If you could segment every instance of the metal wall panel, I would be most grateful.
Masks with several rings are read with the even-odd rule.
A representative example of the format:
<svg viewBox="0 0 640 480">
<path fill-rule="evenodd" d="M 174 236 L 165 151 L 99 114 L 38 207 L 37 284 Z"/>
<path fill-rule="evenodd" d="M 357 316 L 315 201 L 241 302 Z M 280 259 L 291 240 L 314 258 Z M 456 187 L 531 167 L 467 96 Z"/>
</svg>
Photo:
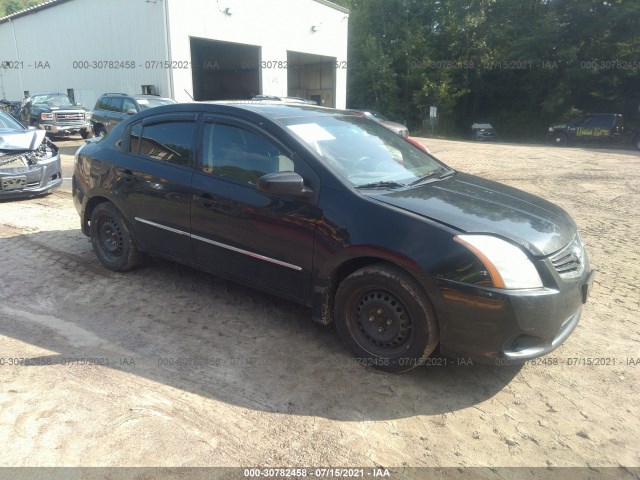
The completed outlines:
<svg viewBox="0 0 640 480">
<path fill-rule="evenodd" d="M 70 88 L 74 89 L 75 100 L 92 109 L 98 97 L 106 92 L 141 93 L 141 85 L 156 85 L 161 95 L 170 95 L 167 70 L 149 62 L 159 62 L 167 59 L 165 31 L 164 1 L 148 2 L 141 0 L 73 0 L 1 23 L 0 28 L 0 60 L 21 60 L 24 66 L 17 71 L 4 69 L 0 70 L 0 94 L 11 100 L 22 99 L 24 89 L 32 93 L 53 91 L 66 92 Z M 123 68 L 128 60 L 135 68 Z"/>
</svg>

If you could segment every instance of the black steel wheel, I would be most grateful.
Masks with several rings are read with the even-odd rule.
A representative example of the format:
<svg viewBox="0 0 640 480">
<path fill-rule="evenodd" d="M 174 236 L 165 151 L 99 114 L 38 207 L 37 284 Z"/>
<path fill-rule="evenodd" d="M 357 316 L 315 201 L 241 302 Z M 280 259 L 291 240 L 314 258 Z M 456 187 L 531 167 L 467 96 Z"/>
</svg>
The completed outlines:
<svg viewBox="0 0 640 480">
<path fill-rule="evenodd" d="M 116 207 L 112 203 L 106 202 L 96 206 L 91 214 L 90 227 L 90 235 L 93 248 L 98 258 L 104 266 L 113 271 L 126 271 L 138 265 L 143 259 L 143 254 L 137 249 L 129 230 L 122 216 Z"/>
<path fill-rule="evenodd" d="M 431 354 L 438 344 L 437 326 L 433 309 L 425 293 L 413 278 L 394 266 L 385 264 L 377 264 L 360 269 L 343 280 L 338 289 L 335 300 L 335 317 L 337 329 L 342 339 L 354 354 L 359 363 L 379 369 L 392 372 L 406 371 L 421 365 L 423 360 Z"/>
<path fill-rule="evenodd" d="M 565 146 L 567 143 L 567 136 L 563 133 L 558 133 L 553 136 L 553 141 L 554 145 L 559 146 Z"/>
<path fill-rule="evenodd" d="M 106 131 L 104 127 L 101 125 L 96 125 L 98 126 L 94 126 L 94 133 L 96 137 L 103 137 L 106 135 Z"/>
</svg>

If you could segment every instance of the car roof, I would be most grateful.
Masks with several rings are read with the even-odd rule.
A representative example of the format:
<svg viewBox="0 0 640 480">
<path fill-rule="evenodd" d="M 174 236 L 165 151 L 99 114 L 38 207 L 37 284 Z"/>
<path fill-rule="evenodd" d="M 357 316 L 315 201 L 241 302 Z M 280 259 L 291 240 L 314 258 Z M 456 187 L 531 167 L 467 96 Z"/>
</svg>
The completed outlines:
<svg viewBox="0 0 640 480">
<path fill-rule="evenodd" d="M 263 118 L 275 123 L 282 124 L 281 120 L 293 118 L 301 118 L 305 119 L 327 117 L 339 115 L 358 117 L 355 113 L 347 111 L 305 104 L 288 104 L 277 102 L 238 100 L 236 101 L 215 101 L 180 103 L 165 105 L 143 111 L 118 124 L 124 128 L 128 125 L 151 116 L 177 114 L 197 111 L 207 113 L 238 116 L 248 119 L 253 117 L 253 121 Z"/>
<path fill-rule="evenodd" d="M 234 101 L 223 101 L 197 102 L 186 105 L 201 105 L 222 106 L 234 109 L 255 113 L 276 120 L 287 118 L 302 117 L 312 117 L 331 116 L 336 114 L 355 115 L 348 111 L 324 107 L 308 104 L 284 103 L 279 102 L 240 100 Z"/>
</svg>

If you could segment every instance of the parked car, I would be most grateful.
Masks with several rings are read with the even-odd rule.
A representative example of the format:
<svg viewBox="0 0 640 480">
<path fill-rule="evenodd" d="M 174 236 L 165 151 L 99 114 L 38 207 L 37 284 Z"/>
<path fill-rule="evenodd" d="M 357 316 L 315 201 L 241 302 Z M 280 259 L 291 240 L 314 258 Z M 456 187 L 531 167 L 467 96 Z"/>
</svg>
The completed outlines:
<svg viewBox="0 0 640 480">
<path fill-rule="evenodd" d="M 165 98 L 153 95 L 128 95 L 121 93 L 105 93 L 98 100 L 93 111 L 92 126 L 94 132 L 96 136 L 104 136 L 109 132 L 120 122 L 128 116 L 155 107 L 178 103 L 170 98 Z"/>
<path fill-rule="evenodd" d="M 57 147 L 47 139 L 45 131 L 25 127 L 12 116 L 5 112 L 0 110 L 0 199 L 6 199 L 41 195 L 52 189 L 57 187 L 62 183 L 61 162 Z"/>
<path fill-rule="evenodd" d="M 121 122 L 105 139 L 83 146 L 77 153 L 71 191 L 84 234 L 89 236 L 98 259 L 110 270 L 126 271 L 140 264 L 146 254 L 162 256 L 253 286 L 311 307 L 313 318 L 326 325 L 334 321 L 342 339 L 362 363 L 389 371 L 407 370 L 423 363 L 439 344 L 443 354 L 494 364 L 526 360 L 546 354 L 560 345 L 576 327 L 594 277 L 574 221 L 557 205 L 516 189 L 454 170 L 386 128 L 354 114 L 313 106 L 248 102 L 176 104 L 150 110 Z"/>
<path fill-rule="evenodd" d="M 471 127 L 472 133 L 472 140 L 479 141 L 493 141 L 497 140 L 497 133 L 493 126 L 489 123 L 473 123 Z"/>
<path fill-rule="evenodd" d="M 574 121 L 556 124 L 549 127 L 548 135 L 550 140 L 554 145 L 561 146 L 574 143 L 601 144 L 607 145 L 612 144 L 630 144 L 635 148 L 640 149 L 640 132 L 627 129 L 624 124 L 624 120 L 623 115 L 619 114 L 606 113 L 604 114 L 588 114 Z"/>
<path fill-rule="evenodd" d="M 388 128 L 397 134 L 404 137 L 408 137 L 409 133 L 408 129 L 405 125 L 395 122 L 390 121 L 383 115 L 379 113 L 374 111 L 362 110 L 353 110 L 348 110 L 357 115 L 364 116 L 369 119 L 379 123 Z"/>
<path fill-rule="evenodd" d="M 91 113 L 79 103 L 73 103 L 67 94 L 61 93 L 43 93 L 33 95 L 23 100 L 20 111 L 20 119 L 23 124 L 41 129 L 53 136 L 66 136 L 79 134 L 84 140 L 93 134 L 90 123 Z"/>
</svg>

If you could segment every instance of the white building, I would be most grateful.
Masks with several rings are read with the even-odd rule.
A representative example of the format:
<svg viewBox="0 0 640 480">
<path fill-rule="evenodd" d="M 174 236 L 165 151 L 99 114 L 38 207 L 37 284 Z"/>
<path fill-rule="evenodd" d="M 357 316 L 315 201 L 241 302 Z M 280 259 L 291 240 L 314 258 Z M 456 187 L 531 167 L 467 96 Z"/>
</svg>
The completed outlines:
<svg viewBox="0 0 640 480">
<path fill-rule="evenodd" d="M 254 95 L 296 96 L 314 100 L 325 106 L 345 108 L 348 23 L 349 11 L 326 0 L 51 0 L 46 3 L 0 19 L 0 98 L 18 100 L 29 94 L 44 92 L 67 92 L 84 105 L 92 108 L 100 95 L 107 92 L 152 93 L 184 101 L 232 99 L 250 98 Z"/>
</svg>

